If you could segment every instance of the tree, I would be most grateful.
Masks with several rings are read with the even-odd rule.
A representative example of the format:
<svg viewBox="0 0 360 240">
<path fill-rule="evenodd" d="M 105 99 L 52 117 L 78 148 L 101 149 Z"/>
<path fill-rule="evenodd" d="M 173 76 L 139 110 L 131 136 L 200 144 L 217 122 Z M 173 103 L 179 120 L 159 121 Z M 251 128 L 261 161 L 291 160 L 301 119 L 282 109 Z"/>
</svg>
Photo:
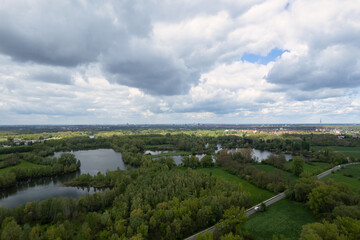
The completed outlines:
<svg viewBox="0 0 360 240">
<path fill-rule="evenodd" d="M 201 163 L 202 167 L 212 167 L 214 165 L 211 155 L 207 155 L 205 156 L 201 159 Z"/>
<path fill-rule="evenodd" d="M 243 240 L 243 238 L 241 236 L 237 235 L 233 235 L 233 233 L 228 233 L 230 234 L 227 234 L 221 237 L 220 240 Z"/>
<path fill-rule="evenodd" d="M 309 201 L 308 202 L 309 207 L 315 215 L 330 214 L 336 206 L 340 206 L 344 204 L 350 204 L 354 198 L 349 189 L 346 185 L 339 183 L 335 183 L 329 182 L 331 183 L 321 185 L 313 189 L 311 193 L 308 196 Z"/>
<path fill-rule="evenodd" d="M 170 169 L 175 165 L 173 157 L 166 157 L 165 162 L 166 164 L 169 168 Z"/>
<path fill-rule="evenodd" d="M 296 156 L 293 160 L 293 164 L 292 168 L 293 172 L 296 176 L 301 176 L 299 175 L 303 172 L 304 166 L 304 159 L 301 157 Z"/>
<path fill-rule="evenodd" d="M 7 223 L 8 224 L 3 224 L 3 228 L 1 236 L 1 240 L 19 240 L 21 235 L 21 227 L 13 220 Z"/>
<path fill-rule="evenodd" d="M 203 235 L 204 234 L 198 234 L 196 238 L 196 240 L 213 240 L 213 236 L 212 232 L 207 232 Z"/>
<path fill-rule="evenodd" d="M 245 223 L 247 217 L 246 217 L 244 208 L 236 207 L 233 206 L 229 209 L 225 210 L 223 217 L 217 225 L 216 223 L 216 229 L 218 229 L 222 234 L 226 234 L 232 232 L 236 234 L 240 234 L 242 225 Z"/>
<path fill-rule="evenodd" d="M 315 223 L 304 225 L 302 229 L 300 239 L 302 240 L 325 239 L 325 240 L 330 239 L 328 240 L 339 239 L 344 239 L 355 240 L 360 239 L 360 221 L 358 220 L 346 217 L 347 218 L 336 218 L 333 223 L 328 223 L 330 222 L 325 221 L 321 223 Z"/>
</svg>

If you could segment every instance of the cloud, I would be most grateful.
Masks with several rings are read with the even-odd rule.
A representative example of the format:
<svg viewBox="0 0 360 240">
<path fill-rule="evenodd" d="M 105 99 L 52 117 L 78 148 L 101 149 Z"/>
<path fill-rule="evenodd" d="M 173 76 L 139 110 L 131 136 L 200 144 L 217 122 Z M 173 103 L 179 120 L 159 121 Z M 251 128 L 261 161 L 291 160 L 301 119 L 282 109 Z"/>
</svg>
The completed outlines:
<svg viewBox="0 0 360 240">
<path fill-rule="evenodd" d="M 98 56 L 111 41 L 114 34 L 113 25 L 111 17 L 106 16 L 106 7 L 98 9 L 96 4 L 83 6 L 79 2 L 73 1 L 64 1 L 53 3 L 46 1 L 37 1 L 36 3 L 29 1 L 3 1 L 0 8 L 0 52 L 10 56 L 16 61 L 40 63 L 40 64 L 62 66 L 70 67 L 90 62 L 96 60 Z M 104 14 L 98 14 L 97 11 L 105 11 Z"/>
<path fill-rule="evenodd" d="M 360 61 L 359 57 L 360 49 L 360 44 L 354 39 L 359 39 L 360 35 L 360 29 L 359 20 L 360 7 L 350 4 L 344 4 L 338 1 L 295 1 L 290 5 L 289 12 L 289 26 L 297 31 L 287 40 L 293 42 L 289 52 L 283 54 L 280 60 L 275 62 L 274 66 L 267 75 L 267 81 L 282 86 L 281 90 L 288 89 L 291 94 L 293 89 L 304 92 L 308 95 L 312 94 L 312 99 L 330 97 L 336 93 L 329 94 L 329 90 L 346 89 L 350 89 L 360 85 Z M 323 90 L 322 94 L 315 94 L 311 92 L 319 90 Z"/>
<path fill-rule="evenodd" d="M 27 79 L 35 81 L 39 81 L 44 82 L 62 84 L 72 84 L 73 82 L 71 72 L 66 69 L 42 68 L 35 71 L 28 76 Z"/>
<path fill-rule="evenodd" d="M 187 67 L 182 60 L 177 59 L 169 54 L 164 53 L 161 49 L 154 49 L 150 45 L 143 41 L 134 40 L 128 48 L 121 53 L 114 51 L 103 58 L 103 68 L 107 74 L 108 79 L 113 82 L 132 87 L 140 88 L 147 93 L 157 95 L 174 95 L 184 93 L 190 90 L 191 84 L 197 83 L 200 73 L 194 69 Z M 135 54 L 132 52 L 138 52 Z"/>
<path fill-rule="evenodd" d="M 248 123 L 275 122 L 317 121 L 322 116 L 330 116 L 341 121 L 353 119 L 360 113 L 356 104 L 360 102 L 360 46 L 358 42 L 360 38 L 360 7 L 355 2 L 334 0 L 328 1 L 293 0 L 245 1 L 222 0 L 122 1 L 109 0 L 105 2 L 76 0 L 49 2 L 44 0 L 34 1 L 21 0 L 16 1 L 4 0 L 0 6 L 0 71 L 1 115 L 0 124 L 7 122 L 13 123 L 30 122 L 39 119 L 39 123 L 53 122 L 76 123 L 129 123 L 206 122 Z"/>
</svg>

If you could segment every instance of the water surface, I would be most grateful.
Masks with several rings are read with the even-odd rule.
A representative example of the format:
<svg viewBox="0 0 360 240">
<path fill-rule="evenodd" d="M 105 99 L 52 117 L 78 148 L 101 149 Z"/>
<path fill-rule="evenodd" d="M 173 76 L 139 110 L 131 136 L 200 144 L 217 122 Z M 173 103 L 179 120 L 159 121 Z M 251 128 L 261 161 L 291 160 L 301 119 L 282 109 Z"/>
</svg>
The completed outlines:
<svg viewBox="0 0 360 240">
<path fill-rule="evenodd" d="M 78 197 L 85 194 L 90 194 L 96 192 L 96 189 L 92 188 L 68 187 L 64 187 L 63 183 L 67 182 L 81 173 L 88 173 L 95 176 L 99 172 L 106 173 L 106 170 L 116 170 L 119 166 L 120 170 L 127 170 L 122 158 L 121 153 L 116 152 L 111 149 L 98 149 L 96 150 L 78 151 L 72 152 L 81 162 L 81 166 L 80 171 L 56 177 L 50 177 L 20 182 L 14 187 L 1 190 L 0 197 L 0 206 L 12 207 L 29 202 L 27 201 L 44 200 L 53 197 L 60 197 L 60 196 L 77 198 Z M 59 157 L 61 153 L 55 153 L 55 157 Z"/>
</svg>

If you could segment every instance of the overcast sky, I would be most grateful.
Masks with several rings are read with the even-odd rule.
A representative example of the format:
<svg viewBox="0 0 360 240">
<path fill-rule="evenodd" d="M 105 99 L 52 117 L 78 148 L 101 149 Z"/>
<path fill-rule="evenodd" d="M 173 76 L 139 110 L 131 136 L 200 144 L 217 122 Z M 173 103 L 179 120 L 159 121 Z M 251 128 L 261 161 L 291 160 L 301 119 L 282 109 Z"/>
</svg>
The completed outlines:
<svg viewBox="0 0 360 240">
<path fill-rule="evenodd" d="M 0 0 L 0 125 L 17 124 L 76 124 L 207 123 L 319 123 L 320 119 L 325 123 L 360 123 L 360 4 L 359 0 L 163 0 L 110 0 L 104 1 L 82 0 L 26 0 Z"/>
</svg>

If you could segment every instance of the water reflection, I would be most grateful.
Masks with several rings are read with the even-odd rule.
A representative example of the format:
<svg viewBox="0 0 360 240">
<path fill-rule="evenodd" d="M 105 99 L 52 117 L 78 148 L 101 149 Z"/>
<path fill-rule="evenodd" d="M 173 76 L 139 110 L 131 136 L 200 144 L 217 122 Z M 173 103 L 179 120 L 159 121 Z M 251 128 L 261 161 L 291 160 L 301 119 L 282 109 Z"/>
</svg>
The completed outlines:
<svg viewBox="0 0 360 240">
<path fill-rule="evenodd" d="M 77 172 L 55 177 L 48 177 L 19 182 L 16 186 L 9 188 L 0 190 L 0 206 L 13 207 L 30 201 L 43 200 L 53 197 L 60 197 L 60 196 L 77 198 L 78 197 L 85 194 L 89 194 L 103 190 L 99 189 L 84 187 L 67 187 L 63 186 L 64 183 L 72 179 L 81 173 L 88 173 L 94 176 L 99 171 L 104 173 L 108 170 L 116 170 L 118 166 L 122 170 L 126 170 L 126 167 L 122 159 L 122 155 L 110 149 L 97 149 L 99 150 L 77 151 L 72 153 L 81 161 L 81 169 Z M 59 157 L 62 153 L 56 153 L 55 156 Z"/>
</svg>

